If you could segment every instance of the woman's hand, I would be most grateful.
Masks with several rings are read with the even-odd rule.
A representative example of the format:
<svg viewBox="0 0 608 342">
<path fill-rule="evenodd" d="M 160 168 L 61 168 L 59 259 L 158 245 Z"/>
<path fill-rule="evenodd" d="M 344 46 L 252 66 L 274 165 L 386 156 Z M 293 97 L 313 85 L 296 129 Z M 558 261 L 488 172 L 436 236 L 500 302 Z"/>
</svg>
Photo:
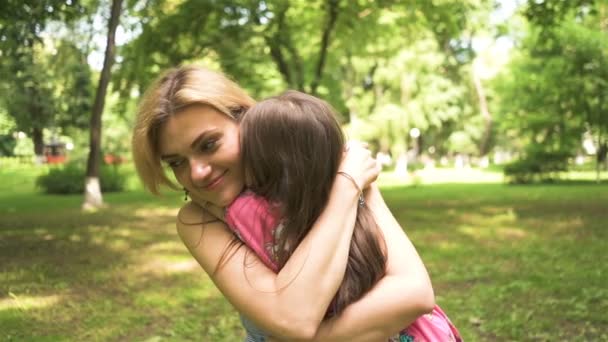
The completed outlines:
<svg viewBox="0 0 608 342">
<path fill-rule="evenodd" d="M 376 161 L 372 156 L 368 148 L 366 143 L 355 141 L 349 141 L 346 145 L 344 155 L 338 170 L 350 176 L 359 189 L 365 189 L 376 180 L 380 172 L 380 169 Z"/>
</svg>

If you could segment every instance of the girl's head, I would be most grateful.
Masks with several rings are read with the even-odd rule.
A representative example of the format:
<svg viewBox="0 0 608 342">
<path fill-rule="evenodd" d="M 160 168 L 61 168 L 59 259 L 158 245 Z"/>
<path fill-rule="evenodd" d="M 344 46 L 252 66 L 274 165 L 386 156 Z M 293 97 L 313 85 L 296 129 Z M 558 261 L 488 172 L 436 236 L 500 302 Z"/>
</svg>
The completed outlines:
<svg viewBox="0 0 608 342">
<path fill-rule="evenodd" d="M 332 108 L 325 102 L 315 97 L 294 91 L 288 91 L 281 95 L 259 102 L 246 113 L 241 121 L 241 151 L 248 187 L 257 194 L 266 198 L 275 205 L 284 222 L 284 228 L 275 242 L 276 258 L 281 268 L 318 218 L 325 207 L 342 158 L 345 143 L 343 133 Z M 358 211 L 346 274 L 334 302 L 333 313 L 338 313 L 348 304 L 358 299 L 377 282 L 384 273 L 385 259 L 381 235 L 368 207 L 361 207 Z"/>
<path fill-rule="evenodd" d="M 137 115 L 132 140 L 133 156 L 136 168 L 146 188 L 155 193 L 159 192 L 160 185 L 167 185 L 174 188 L 179 188 L 169 179 L 164 171 L 163 163 L 171 168 L 178 182 L 197 200 L 208 201 L 220 206 L 230 203 L 242 190 L 244 182 L 240 160 L 238 121 L 241 115 L 255 103 L 240 87 L 220 73 L 194 66 L 183 66 L 168 71 L 163 75 L 149 88 L 140 105 Z"/>
<path fill-rule="evenodd" d="M 343 154 L 344 138 L 340 126 L 336 120 L 333 110 L 326 102 L 309 95 L 294 91 L 288 91 L 283 94 L 260 102 L 248 111 L 241 122 L 241 150 L 248 186 L 251 190 L 273 202 L 280 203 L 283 211 L 282 216 L 294 219 L 302 230 L 311 225 L 323 208 Z"/>
</svg>

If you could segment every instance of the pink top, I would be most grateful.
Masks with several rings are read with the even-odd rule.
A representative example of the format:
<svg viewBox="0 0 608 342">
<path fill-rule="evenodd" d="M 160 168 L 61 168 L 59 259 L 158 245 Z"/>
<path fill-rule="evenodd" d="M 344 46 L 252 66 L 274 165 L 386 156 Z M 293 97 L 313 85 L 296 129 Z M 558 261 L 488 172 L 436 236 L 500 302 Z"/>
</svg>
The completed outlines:
<svg viewBox="0 0 608 342">
<path fill-rule="evenodd" d="M 234 200 L 226 209 L 225 218 L 228 226 L 242 242 L 252 249 L 264 264 L 276 272 L 280 271 L 274 259 L 274 237 L 282 228 L 279 217 L 272 214 L 275 208 L 265 199 L 254 194 L 250 191 L 245 191 Z M 458 331 L 440 307 L 436 305 L 432 312 L 421 316 L 409 326 L 393 337 L 388 340 L 391 342 L 458 342 L 462 340 Z"/>
</svg>

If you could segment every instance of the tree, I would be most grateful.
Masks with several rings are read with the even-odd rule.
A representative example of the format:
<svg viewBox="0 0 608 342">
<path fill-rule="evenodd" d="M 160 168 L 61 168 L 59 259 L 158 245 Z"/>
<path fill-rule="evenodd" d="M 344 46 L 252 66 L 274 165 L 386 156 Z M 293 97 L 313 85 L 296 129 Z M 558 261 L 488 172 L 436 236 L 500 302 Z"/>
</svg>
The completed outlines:
<svg viewBox="0 0 608 342">
<path fill-rule="evenodd" d="M 119 22 L 122 4 L 122 0 L 112 0 L 108 28 L 107 40 L 103 66 L 98 85 L 90 123 L 90 148 L 87 163 L 85 179 L 85 189 L 83 209 L 93 209 L 103 206 L 103 201 L 99 181 L 99 171 L 101 160 L 101 120 L 104 107 L 106 94 L 111 74 L 111 68 L 114 61 L 115 49 L 115 35 Z"/>
<path fill-rule="evenodd" d="M 582 134 L 586 131 L 592 132 L 596 137 L 598 147 L 605 143 L 608 129 L 608 105 L 604 99 L 608 91 L 608 67 L 608 38 L 598 27 L 599 21 L 597 8 L 586 4 L 582 7 L 589 6 L 586 11 L 575 11 L 567 15 L 560 14 L 558 21 L 543 19 L 542 23 L 550 22 L 541 27 L 533 25 L 523 45 L 520 55 L 511 63 L 508 74 L 497 80 L 497 92 L 500 96 L 502 123 L 503 132 L 514 140 L 521 141 L 521 159 L 506 171 L 522 174 L 525 181 L 530 175 L 551 176 L 553 172 L 567 170 L 568 160 L 580 150 Z"/>
<path fill-rule="evenodd" d="M 79 1 L 57 0 L 38 1 L 32 0 L 21 1 L 10 0 L 0 3 L 0 56 L 3 60 L 0 71 L 3 94 L 2 98 L 9 114 L 14 118 L 18 129 L 30 133 L 34 143 L 34 150 L 36 155 L 41 156 L 43 152 L 43 129 L 52 125 L 56 110 L 56 99 L 53 95 L 56 84 L 51 76 L 51 70 L 54 66 L 50 60 L 50 54 L 45 43 L 44 33 L 49 24 L 58 21 L 69 22 L 84 14 L 84 8 Z"/>
<path fill-rule="evenodd" d="M 476 153 L 467 147 L 467 151 L 454 149 L 457 144 L 451 143 L 453 133 L 458 137 L 466 136 L 468 141 L 483 140 L 482 133 L 483 126 L 474 111 L 478 101 L 474 94 L 469 70 L 473 54 L 470 43 L 477 24 L 470 17 L 483 17 L 488 14 L 487 1 L 457 1 L 427 2 L 414 1 L 395 3 L 375 17 L 368 27 L 357 22 L 348 34 L 343 35 L 337 48 L 349 51 L 347 62 L 342 64 L 345 71 L 342 85 L 351 120 L 350 132 L 357 132 L 364 139 L 377 141 L 383 151 L 390 147 L 394 156 L 405 153 L 409 145 L 419 148 L 424 145 L 442 153 L 450 151 Z M 359 37 L 368 34 L 374 36 L 361 48 L 358 40 L 348 39 L 354 36 Z M 423 130 L 422 138 L 410 139 L 409 130 L 414 127 Z"/>
<path fill-rule="evenodd" d="M 474 118 L 474 109 L 478 103 L 468 70 L 472 57 L 471 43 L 475 25 L 468 17 L 474 15 L 481 18 L 488 13 L 489 0 L 443 1 L 431 4 L 427 1 L 364 0 L 356 1 L 331 0 L 295 1 L 278 0 L 264 1 L 244 0 L 203 2 L 191 0 L 179 1 L 150 0 L 147 7 L 129 12 L 139 18 L 141 34 L 121 49 L 122 61 L 116 74 L 117 86 L 125 100 L 135 88 L 140 94 L 161 70 L 183 63 L 202 61 L 226 72 L 257 97 L 274 94 L 286 88 L 292 88 L 315 94 L 331 102 L 348 122 L 363 119 L 387 106 L 395 105 L 393 113 L 402 113 L 391 130 L 393 138 L 382 132 L 380 139 L 391 143 L 408 139 L 407 131 L 402 126 L 410 126 L 414 123 L 429 128 L 424 137 L 439 140 L 440 146 L 447 146 L 447 140 L 453 130 L 460 130 L 478 140 L 484 140 L 477 126 L 484 127 L 483 122 Z M 432 57 L 428 64 L 422 57 L 417 64 L 413 52 Z M 414 74 L 421 82 L 409 84 Z M 378 120 L 367 120 L 377 126 L 383 126 Z M 408 89 L 415 91 L 407 101 Z M 426 45 L 433 53 L 424 50 Z"/>
<path fill-rule="evenodd" d="M 16 144 L 16 140 L 14 136 L 16 126 L 14 121 L 12 117 L 8 116 L 4 108 L 0 107 L 0 156 L 13 156 L 13 150 Z"/>
</svg>

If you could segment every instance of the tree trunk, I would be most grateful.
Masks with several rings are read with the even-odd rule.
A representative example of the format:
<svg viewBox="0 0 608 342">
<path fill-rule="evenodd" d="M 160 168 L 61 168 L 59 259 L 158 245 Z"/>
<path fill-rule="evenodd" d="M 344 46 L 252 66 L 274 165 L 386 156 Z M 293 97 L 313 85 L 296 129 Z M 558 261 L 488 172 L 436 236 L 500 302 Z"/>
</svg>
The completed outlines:
<svg viewBox="0 0 608 342">
<path fill-rule="evenodd" d="M 327 53 L 330 43 L 330 37 L 335 26 L 339 12 L 339 2 L 336 0 L 328 0 L 327 4 L 328 8 L 327 10 L 328 16 L 326 24 L 323 31 L 320 49 L 319 54 L 319 59 L 316 66 L 315 71 L 314 78 L 311 83 L 310 89 L 311 95 L 317 95 L 317 89 L 321 81 L 324 67 L 326 61 Z"/>
<path fill-rule="evenodd" d="M 102 123 L 101 119 L 105 103 L 105 98 L 111 74 L 111 68 L 114 60 L 115 46 L 115 35 L 118 24 L 122 5 L 122 0 L 113 0 L 108 27 L 107 43 L 105 53 L 104 62 L 98 85 L 90 123 L 90 149 L 88 157 L 85 181 L 85 185 L 84 202 L 82 206 L 84 210 L 98 208 L 103 206 L 103 200 L 99 182 L 99 171 L 101 159 L 101 133 Z"/>
<path fill-rule="evenodd" d="M 601 130 L 599 134 L 598 132 L 598 137 L 597 141 L 598 143 L 598 147 L 596 153 L 596 183 L 600 183 L 601 179 L 601 169 L 602 165 L 608 162 L 608 143 L 602 140 Z"/>
<path fill-rule="evenodd" d="M 42 128 L 37 127 L 33 127 L 32 130 L 32 139 L 34 146 L 34 150 L 37 164 L 43 161 L 44 148 L 43 133 Z"/>
<path fill-rule="evenodd" d="M 263 36 L 266 43 L 270 50 L 270 54 L 278 70 L 282 76 L 288 88 L 294 88 L 294 78 L 290 66 L 288 62 L 288 58 L 284 55 L 283 48 L 285 41 L 284 35 L 286 35 L 285 17 L 288 9 L 289 9 L 289 3 L 285 2 L 276 12 L 272 24 L 268 26 L 269 32 Z M 275 24 L 277 28 L 273 28 Z"/>
<path fill-rule="evenodd" d="M 492 127 L 492 118 L 488 108 L 486 97 L 483 85 L 475 70 L 473 70 L 472 75 L 475 88 L 478 98 L 480 110 L 482 116 L 484 120 L 484 130 L 482 138 L 479 147 L 479 153 L 482 157 L 486 155 L 489 151 L 490 142 Z"/>
<path fill-rule="evenodd" d="M 348 110 L 348 121 L 351 125 L 351 129 L 355 130 L 354 129 L 353 125 L 355 125 L 357 120 L 357 111 L 354 99 L 354 89 L 356 82 L 356 72 L 352 63 L 351 52 L 346 52 L 347 59 L 347 63 L 341 67 L 343 83 L 342 84 L 342 94 L 345 103 Z"/>
</svg>

